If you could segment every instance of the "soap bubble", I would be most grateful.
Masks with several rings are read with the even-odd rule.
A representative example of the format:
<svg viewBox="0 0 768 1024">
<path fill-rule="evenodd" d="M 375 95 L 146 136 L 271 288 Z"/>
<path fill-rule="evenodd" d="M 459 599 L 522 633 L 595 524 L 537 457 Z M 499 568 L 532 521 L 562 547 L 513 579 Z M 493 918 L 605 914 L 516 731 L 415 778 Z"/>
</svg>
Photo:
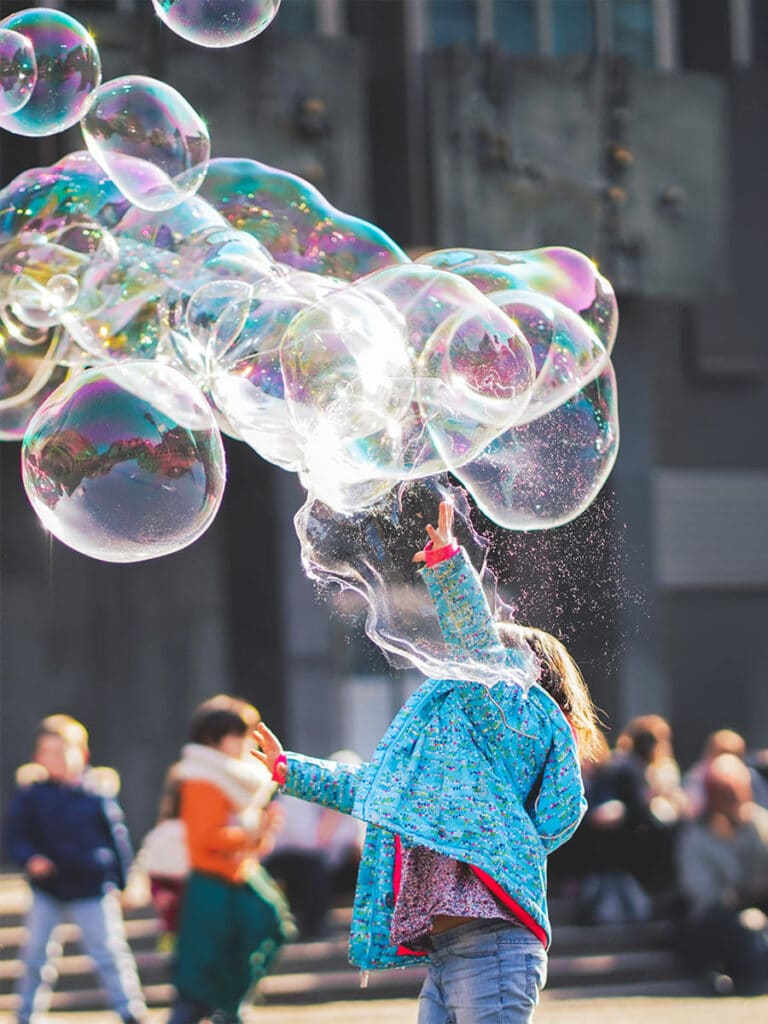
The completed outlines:
<svg viewBox="0 0 768 1024">
<path fill-rule="evenodd" d="M 276 16 L 281 0 L 152 0 L 155 10 L 163 22 L 178 35 L 193 43 L 208 47 L 228 47 L 240 44 L 256 36 L 265 30 Z"/>
<path fill-rule="evenodd" d="M 158 248 L 176 251 L 190 238 L 194 238 L 211 229 L 229 227 L 223 217 L 206 202 L 194 194 L 170 209 L 150 212 L 138 207 L 130 207 L 116 229 L 115 233 Z"/>
<path fill-rule="evenodd" d="M 72 224 L 95 223 L 111 228 L 118 223 L 128 207 L 128 202 L 87 152 L 78 150 L 47 168 L 36 168 L 23 172 L 0 191 L 0 242 L 17 237 L 21 231 L 33 231 L 50 236 Z"/>
<path fill-rule="evenodd" d="M 582 318 L 560 302 L 539 293 L 520 290 L 491 293 L 489 297 L 514 321 L 530 346 L 536 369 L 536 377 L 528 405 L 517 423 L 524 423 L 536 418 L 566 401 L 604 369 L 609 360 L 609 355 L 595 333 Z"/>
<path fill-rule="evenodd" d="M 256 290 L 246 319 L 235 343 L 218 362 L 211 380 L 211 396 L 217 408 L 221 409 L 240 437 L 264 458 L 285 469 L 295 471 L 301 468 L 305 462 L 296 428 L 288 407 L 281 361 L 281 344 L 287 328 L 298 315 L 336 288 L 332 281 L 299 272 L 277 273 Z"/>
<path fill-rule="evenodd" d="M 516 325 L 496 305 L 467 282 L 454 275 L 416 264 L 386 269 L 368 276 L 360 286 L 384 296 L 403 317 L 413 363 L 411 372 L 414 385 L 413 397 L 398 425 L 390 424 L 388 435 L 373 447 L 380 471 L 389 477 L 423 476 L 449 468 L 475 457 L 495 435 L 515 421 L 523 413 L 529 399 L 535 372 L 530 347 Z"/>
<path fill-rule="evenodd" d="M 565 247 L 547 247 L 534 250 L 503 252 L 466 249 L 447 249 L 423 254 L 417 260 L 462 276 L 486 294 L 510 290 L 524 290 L 551 297 L 579 314 L 609 352 L 615 340 L 618 324 L 618 310 L 612 287 L 589 258 L 579 251 Z"/>
<path fill-rule="evenodd" d="M 275 259 L 296 269 L 352 281 L 388 265 L 410 262 L 404 252 L 379 228 L 365 221 L 336 209 L 315 187 L 297 176 L 253 160 L 216 158 L 210 161 L 208 172 L 200 192 L 233 226 L 256 237 Z"/>
<path fill-rule="evenodd" d="M 37 66 L 32 42 L 26 36 L 7 28 L 0 27 L 0 115 L 12 114 L 21 109 L 29 100 L 37 80 Z"/>
<path fill-rule="evenodd" d="M 472 528 L 466 492 L 437 477 L 400 484 L 377 503 L 363 511 L 341 516 L 311 494 L 295 518 L 295 528 L 301 544 L 302 563 L 309 576 L 328 589 L 336 587 L 357 592 L 367 603 L 366 633 L 396 668 L 416 668 L 428 676 L 439 679 L 479 681 L 491 686 L 502 680 L 526 685 L 531 682 L 530 652 L 523 659 L 523 668 L 510 665 L 502 648 L 474 653 L 469 649 L 458 651 L 447 644 L 412 557 L 427 542 L 426 523 L 435 523 L 440 500 L 449 500 L 454 504 L 456 536 L 485 583 L 492 606 L 496 606 L 494 580 L 485 569 L 486 547 Z"/>
<path fill-rule="evenodd" d="M 93 157 L 109 175 L 124 195 L 136 206 L 149 210 L 165 210 L 178 204 L 197 191 L 205 175 L 210 154 L 210 141 L 208 131 L 202 119 L 179 93 L 166 83 L 140 75 L 129 75 L 104 83 L 95 93 L 91 107 L 81 124 L 83 136 Z"/>
<path fill-rule="evenodd" d="M 11 15 L 0 22 L 0 29 L 13 31 L 26 37 L 32 47 L 37 67 L 37 78 L 30 97 L 16 112 L 0 115 L 0 128 L 25 136 L 44 136 L 61 132 L 75 124 L 83 117 L 93 100 L 93 95 L 101 80 L 101 62 L 94 40 L 79 22 L 63 12 L 45 8 L 33 8 Z"/>
<path fill-rule="evenodd" d="M 518 530 L 545 529 L 562 525 L 580 515 L 592 502 L 605 482 L 614 464 L 618 450 L 619 432 L 615 375 L 610 362 L 600 375 L 570 399 L 537 419 L 502 434 L 487 447 L 478 459 L 455 469 L 455 475 L 469 490 L 478 506 L 492 521 L 505 528 Z"/>
<path fill-rule="evenodd" d="M 211 410 L 197 389 L 177 371 L 159 364 L 128 363 L 117 366 L 94 368 L 63 384 L 40 408 L 30 423 L 23 442 L 22 467 L 25 490 L 43 525 L 63 543 L 91 557 L 110 562 L 140 561 L 178 551 L 195 541 L 211 523 L 221 501 L 225 478 L 224 449 Z"/>
<path fill-rule="evenodd" d="M 108 236 L 79 276 L 79 294 L 73 305 L 67 310 L 64 322 L 68 332 L 86 352 L 99 359 L 128 360 L 157 358 L 167 330 L 168 292 L 181 285 L 187 270 L 182 261 L 173 253 L 122 237 L 116 238 Z"/>
<path fill-rule="evenodd" d="M 29 421 L 39 406 L 66 378 L 68 370 L 59 364 L 63 339 L 60 331 L 47 328 L 34 328 L 18 320 L 7 305 L 0 312 L 0 440 L 20 440 Z"/>
</svg>

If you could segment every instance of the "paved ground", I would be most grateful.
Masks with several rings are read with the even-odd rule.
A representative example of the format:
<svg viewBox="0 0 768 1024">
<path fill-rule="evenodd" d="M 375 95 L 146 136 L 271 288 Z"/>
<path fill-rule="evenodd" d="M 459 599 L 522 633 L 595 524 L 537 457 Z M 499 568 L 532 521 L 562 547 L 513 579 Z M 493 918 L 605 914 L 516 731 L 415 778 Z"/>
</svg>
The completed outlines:
<svg viewBox="0 0 768 1024">
<path fill-rule="evenodd" d="M 755 999 L 680 997 L 615 996 L 559 994 L 554 992 L 545 995 L 536 1017 L 536 1024 L 671 1024 L 764 1024 L 768 1019 L 768 996 Z M 360 1003 L 346 1002 L 307 1006 L 261 1007 L 252 1012 L 251 1024 L 367 1024 L 415 1024 L 415 1003 L 411 1000 L 366 1000 Z M 54 1013 L 38 1018 L 37 1024 L 117 1024 L 117 1018 L 105 1012 Z M 152 1011 L 151 1024 L 163 1024 L 166 1014 L 162 1011 Z M 11 1024 L 12 1017 L 0 1013 L 0 1024 Z"/>
</svg>

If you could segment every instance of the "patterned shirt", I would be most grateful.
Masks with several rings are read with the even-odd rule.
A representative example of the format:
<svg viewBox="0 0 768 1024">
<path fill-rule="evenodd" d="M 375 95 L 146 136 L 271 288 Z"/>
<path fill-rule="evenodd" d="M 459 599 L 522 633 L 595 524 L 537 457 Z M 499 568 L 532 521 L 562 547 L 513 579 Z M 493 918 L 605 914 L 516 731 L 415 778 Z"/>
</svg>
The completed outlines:
<svg viewBox="0 0 768 1024">
<path fill-rule="evenodd" d="M 521 924 L 512 912 L 499 901 L 476 875 L 469 865 L 420 846 L 404 847 L 402 851 L 401 882 L 391 923 L 391 942 L 411 948 L 422 948 L 427 945 L 433 917 L 442 914 L 459 917 L 504 920 L 514 924 Z"/>
</svg>

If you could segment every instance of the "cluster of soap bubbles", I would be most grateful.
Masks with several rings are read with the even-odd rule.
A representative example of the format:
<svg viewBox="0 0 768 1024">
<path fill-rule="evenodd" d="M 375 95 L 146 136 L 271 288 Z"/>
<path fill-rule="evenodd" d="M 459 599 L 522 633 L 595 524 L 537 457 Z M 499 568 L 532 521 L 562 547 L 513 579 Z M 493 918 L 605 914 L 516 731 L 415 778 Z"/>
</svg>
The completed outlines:
<svg viewBox="0 0 768 1024">
<path fill-rule="evenodd" d="M 445 249 L 411 259 L 381 229 L 333 207 L 316 189 L 298 177 L 249 159 L 210 159 L 206 125 L 180 95 L 163 83 L 133 75 L 101 84 L 98 53 L 84 28 L 61 12 L 36 8 L 0 22 L 4 111 L 0 125 L 26 134 L 44 134 L 80 122 L 88 150 L 72 153 L 50 167 L 26 171 L 0 192 L 0 438 L 23 439 L 23 476 L 28 495 L 45 526 L 67 545 L 108 561 L 133 561 L 179 550 L 201 534 L 216 513 L 226 479 L 221 432 L 249 444 L 262 457 L 299 476 L 309 496 L 299 524 L 307 564 L 323 564 L 316 524 L 362 529 L 404 501 L 404 492 L 451 472 L 490 519 L 509 529 L 540 529 L 564 524 L 588 507 L 612 468 L 619 442 L 615 382 L 610 356 L 618 322 L 612 288 L 586 256 L 561 246 L 519 253 Z M 242 41 L 264 28 L 278 3 L 240 3 L 237 24 L 225 18 L 234 6 L 221 0 L 153 0 L 160 15 L 175 31 L 206 46 Z"/>
</svg>

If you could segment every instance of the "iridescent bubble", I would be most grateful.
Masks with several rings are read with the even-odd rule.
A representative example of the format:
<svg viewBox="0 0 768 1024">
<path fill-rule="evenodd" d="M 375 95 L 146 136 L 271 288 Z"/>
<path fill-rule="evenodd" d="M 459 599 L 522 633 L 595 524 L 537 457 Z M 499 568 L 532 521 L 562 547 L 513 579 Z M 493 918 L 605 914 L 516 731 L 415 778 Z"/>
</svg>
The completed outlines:
<svg viewBox="0 0 768 1024">
<path fill-rule="evenodd" d="M 247 320 L 254 295 L 254 288 L 244 280 L 211 280 L 202 285 L 191 295 L 186 307 L 185 316 L 187 332 L 206 352 L 211 363 L 223 361 L 239 337 Z"/>
<path fill-rule="evenodd" d="M 210 409 L 198 389 L 177 371 L 159 364 L 133 363 L 92 369 L 61 386 L 38 411 L 28 426 L 22 448 L 22 472 L 26 492 L 43 525 L 65 544 L 86 555 L 109 562 L 141 561 L 178 551 L 195 541 L 214 520 L 225 485 L 225 458 L 220 434 Z"/>
<path fill-rule="evenodd" d="M 300 442 L 287 402 L 280 353 L 284 334 L 295 317 L 335 289 L 335 284 L 328 279 L 298 272 L 275 275 L 256 290 L 248 315 L 235 343 L 215 367 L 210 384 L 211 397 L 216 407 L 221 409 L 240 437 L 264 458 L 285 469 L 296 471 L 305 464 Z"/>
<path fill-rule="evenodd" d="M 124 195 L 135 205 L 148 210 L 166 210 L 179 204 L 198 190 L 205 176 L 210 154 L 210 141 L 207 128 L 198 114 L 178 92 L 166 83 L 139 75 L 130 75 L 107 82 L 97 90 L 90 109 L 81 124 L 83 136 L 93 157 L 109 175 Z"/>
<path fill-rule="evenodd" d="M 44 8 L 33 8 L 9 16 L 0 23 L 0 29 L 12 30 L 26 37 L 32 47 L 37 67 L 37 79 L 29 99 L 16 112 L 0 115 L 0 128 L 25 136 L 44 136 L 61 132 L 75 124 L 83 117 L 93 100 L 93 94 L 101 80 L 101 62 L 94 40 L 78 21 L 61 11 Z"/>
<path fill-rule="evenodd" d="M 220 158 L 212 160 L 200 192 L 234 227 L 254 236 L 262 243 L 275 259 L 297 269 L 345 280 L 353 280 L 386 266 L 410 262 L 405 253 L 378 227 L 335 209 L 316 188 L 297 176 L 253 160 Z"/>
<path fill-rule="evenodd" d="M 68 332 L 86 352 L 99 359 L 121 360 L 154 359 L 167 332 L 168 293 L 182 283 L 187 270 L 181 260 L 173 253 L 123 237 L 109 238 L 97 251 L 79 276 L 79 293 L 63 320 Z"/>
<path fill-rule="evenodd" d="M 524 423 L 536 418 L 566 401 L 603 370 L 609 360 L 609 355 L 595 333 L 580 316 L 561 303 L 538 293 L 520 290 L 491 293 L 489 297 L 516 323 L 531 348 L 536 368 L 536 376 L 529 404 L 517 423 Z"/>
<path fill-rule="evenodd" d="M 21 232 L 11 241 L 0 247 L 0 307 L 9 308 L 16 319 L 30 327 L 47 328 L 61 323 L 64 311 L 74 303 L 79 291 L 77 276 L 87 261 L 86 256 L 48 239 L 46 235 L 36 232 Z"/>
<path fill-rule="evenodd" d="M 254 237 L 226 226 L 222 227 L 215 226 L 197 232 L 179 244 L 178 250 L 186 260 L 215 278 L 248 280 L 256 284 L 263 280 L 266 274 L 273 276 L 277 271 L 277 265 L 262 244 Z"/>
<path fill-rule="evenodd" d="M 489 518 L 502 527 L 519 530 L 544 529 L 560 526 L 581 514 L 592 502 L 605 482 L 615 461 L 618 449 L 619 431 L 615 375 L 610 362 L 601 373 L 568 401 L 523 426 L 513 428 L 496 438 L 477 459 L 456 469 L 454 474 L 470 491 L 476 503 Z"/>
<path fill-rule="evenodd" d="M 439 472 L 475 457 L 495 435 L 520 418 L 529 400 L 534 377 L 534 364 L 529 344 L 513 321 L 496 305 L 467 282 L 451 274 L 415 264 L 390 268 L 367 277 L 359 286 L 384 296 L 404 318 L 412 360 L 413 398 L 399 424 L 389 424 L 388 436 L 375 439 L 370 451 L 382 474 L 401 478 Z"/>
<path fill-rule="evenodd" d="M 18 320 L 8 306 L 0 311 L 0 440 L 20 440 L 29 421 L 41 404 L 64 380 L 68 372 L 67 368 L 59 365 L 63 340 L 60 331 L 46 328 L 34 328 Z"/>
<path fill-rule="evenodd" d="M 281 0 L 152 0 L 155 10 L 164 23 L 178 35 L 195 44 L 210 47 L 228 47 L 240 44 L 256 36 L 266 29 L 275 17 Z"/>
<path fill-rule="evenodd" d="M 382 436 L 406 414 L 412 399 L 411 357 L 407 347 L 404 324 L 390 303 L 372 301 L 364 292 L 352 286 L 332 292 L 323 302 L 309 307 L 294 318 L 286 330 L 281 345 L 281 360 L 287 405 L 303 456 L 303 483 L 324 501 L 340 509 L 339 499 L 347 487 L 383 477 L 358 450 L 372 436 Z M 377 484 L 373 491 L 381 491 L 383 485 Z"/>
<path fill-rule="evenodd" d="M 34 89 L 37 79 L 37 67 L 32 41 L 20 33 L 7 28 L 0 27 L 0 115 L 12 114 L 21 109 L 28 101 Z"/>
<path fill-rule="evenodd" d="M 589 258 L 579 251 L 564 247 L 547 247 L 528 251 L 499 252 L 486 250 L 456 249 L 439 250 L 419 256 L 418 261 L 455 273 L 468 280 L 484 293 L 512 290 L 524 290 L 551 297 L 580 315 L 610 353 L 618 327 L 618 310 L 612 287 Z"/>
<path fill-rule="evenodd" d="M 0 243 L 17 237 L 19 233 L 32 231 L 52 237 L 66 227 L 85 222 L 111 228 L 118 222 L 129 206 L 128 202 L 87 152 L 80 151 L 69 155 L 50 167 L 32 169 L 21 174 L 0 191 Z"/>
<path fill-rule="evenodd" d="M 351 287 L 334 292 L 323 302 L 311 306 L 294 317 L 282 338 L 281 359 L 286 389 L 293 418 L 302 434 L 310 436 L 335 408 L 353 436 L 370 433 L 371 419 L 381 412 L 385 418 L 403 411 L 398 399 L 391 405 L 393 394 L 392 381 L 408 376 L 410 364 L 402 322 L 392 308 L 388 316 L 382 307 Z"/>
<path fill-rule="evenodd" d="M 176 251 L 190 240 L 196 238 L 209 230 L 220 229 L 229 229 L 227 222 L 213 207 L 195 194 L 168 210 L 149 212 L 138 207 L 130 207 L 115 230 L 116 235 L 127 237 L 158 248 Z"/>
</svg>

